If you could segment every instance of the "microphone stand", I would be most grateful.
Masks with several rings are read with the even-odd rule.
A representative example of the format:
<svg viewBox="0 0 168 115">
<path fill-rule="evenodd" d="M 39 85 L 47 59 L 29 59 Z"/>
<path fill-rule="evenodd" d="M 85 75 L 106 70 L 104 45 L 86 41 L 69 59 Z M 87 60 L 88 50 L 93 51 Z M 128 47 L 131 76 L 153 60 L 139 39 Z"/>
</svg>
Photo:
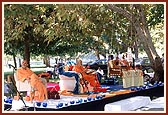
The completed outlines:
<svg viewBox="0 0 168 115">
<path fill-rule="evenodd" d="M 11 81 L 16 91 L 19 95 L 19 96 L 23 103 L 25 107 L 25 109 L 21 109 L 27 111 L 28 109 L 27 110 L 28 105 L 27 107 L 26 104 L 23 99 L 23 97 L 17 89 L 17 88 L 14 81 L 14 77 L 13 78 L 12 76 Z M 16 69 L 13 65 L 9 64 L 9 66 L 13 67 L 13 76 L 14 76 L 14 72 Z"/>
<path fill-rule="evenodd" d="M 12 66 L 13 70 L 13 76 L 14 74 L 14 70 L 16 70 L 16 67 L 10 64 L 8 64 L 9 68 L 11 68 Z"/>
</svg>

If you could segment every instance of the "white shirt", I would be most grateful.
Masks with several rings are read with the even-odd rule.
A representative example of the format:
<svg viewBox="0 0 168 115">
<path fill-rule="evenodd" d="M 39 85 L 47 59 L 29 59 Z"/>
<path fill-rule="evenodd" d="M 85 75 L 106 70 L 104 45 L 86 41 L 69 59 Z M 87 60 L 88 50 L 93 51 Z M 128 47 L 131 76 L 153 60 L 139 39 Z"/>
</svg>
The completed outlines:
<svg viewBox="0 0 168 115">
<path fill-rule="evenodd" d="M 105 75 L 104 74 L 103 70 L 98 69 L 97 72 L 101 74 L 101 75 Z"/>
</svg>

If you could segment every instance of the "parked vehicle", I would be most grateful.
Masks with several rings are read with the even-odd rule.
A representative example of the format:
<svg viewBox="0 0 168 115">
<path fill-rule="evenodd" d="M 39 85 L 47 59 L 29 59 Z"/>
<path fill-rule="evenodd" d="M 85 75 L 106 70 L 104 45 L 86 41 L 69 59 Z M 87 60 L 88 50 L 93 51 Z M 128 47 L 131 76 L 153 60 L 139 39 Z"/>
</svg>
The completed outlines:
<svg viewBox="0 0 168 115">
<path fill-rule="evenodd" d="M 135 67 L 141 69 L 142 69 L 144 78 L 144 81 L 149 81 L 152 77 L 153 79 L 154 74 L 154 70 L 152 69 L 151 64 L 149 58 L 145 57 L 143 58 L 139 58 L 135 60 Z"/>
<path fill-rule="evenodd" d="M 136 67 L 140 69 L 142 69 L 144 78 L 144 81 L 147 81 L 151 79 L 154 75 L 154 71 L 151 66 L 151 64 L 149 58 L 139 58 L 135 60 L 135 67 Z M 86 66 L 91 69 L 97 70 L 99 66 L 102 70 L 103 70 L 105 75 L 107 75 L 107 60 L 105 59 L 99 59 L 101 60 L 97 60 L 93 62 L 88 63 L 84 66 Z"/>
<path fill-rule="evenodd" d="M 154 70 L 151 68 L 145 68 L 147 69 L 143 71 L 144 82 L 149 81 L 154 77 Z"/>
<path fill-rule="evenodd" d="M 86 64 L 87 67 L 91 69 L 97 70 L 99 66 L 102 70 L 103 70 L 105 75 L 107 75 L 107 60 L 105 59 L 99 59 L 101 60 L 97 60 L 93 62 L 89 63 Z"/>
<path fill-rule="evenodd" d="M 145 69 L 151 68 L 151 64 L 149 58 L 145 57 L 143 58 L 141 58 L 135 59 L 135 67 L 141 67 L 142 69 L 143 70 L 147 70 Z"/>
</svg>

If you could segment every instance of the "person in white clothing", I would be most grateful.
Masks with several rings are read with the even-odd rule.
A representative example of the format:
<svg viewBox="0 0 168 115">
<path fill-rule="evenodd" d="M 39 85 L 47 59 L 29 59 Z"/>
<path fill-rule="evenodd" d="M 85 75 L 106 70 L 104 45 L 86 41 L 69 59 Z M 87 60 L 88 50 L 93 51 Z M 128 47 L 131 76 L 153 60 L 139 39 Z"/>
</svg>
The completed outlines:
<svg viewBox="0 0 168 115">
<path fill-rule="evenodd" d="M 104 72 L 99 66 L 97 71 L 98 77 L 98 79 L 101 84 L 101 79 L 104 75 Z"/>
<path fill-rule="evenodd" d="M 99 66 L 97 72 L 101 74 L 103 77 L 104 73 L 104 72 Z"/>
</svg>

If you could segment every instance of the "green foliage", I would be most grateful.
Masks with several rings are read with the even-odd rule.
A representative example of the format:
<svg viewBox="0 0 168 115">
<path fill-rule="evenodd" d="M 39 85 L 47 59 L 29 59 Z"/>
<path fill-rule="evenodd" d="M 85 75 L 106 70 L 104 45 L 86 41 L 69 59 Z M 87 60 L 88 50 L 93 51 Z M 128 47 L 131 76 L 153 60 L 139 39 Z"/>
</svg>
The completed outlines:
<svg viewBox="0 0 168 115">
<path fill-rule="evenodd" d="M 106 4 L 5 4 L 4 9 L 4 23 L 5 53 L 11 55 L 12 53 L 17 54 L 23 54 L 24 44 L 24 39 L 29 39 L 30 49 L 31 55 L 56 55 L 65 56 L 65 54 L 69 54 L 71 56 L 77 55 L 78 52 L 82 52 L 85 53 L 91 50 L 99 49 L 100 53 L 104 53 L 106 48 L 105 44 L 109 46 L 109 50 L 111 50 L 114 52 L 119 51 L 124 52 L 126 48 L 131 45 L 137 38 L 135 37 L 136 33 L 130 22 L 126 18 L 120 14 L 114 12 L 108 8 Z M 163 22 L 164 7 L 161 3 L 156 5 L 144 5 L 144 7 L 148 17 L 148 23 L 151 27 L 159 23 Z M 129 12 L 133 11 L 130 4 L 122 4 L 118 7 L 121 7 Z"/>
<path fill-rule="evenodd" d="M 156 27 L 154 26 L 160 23 L 163 23 L 164 19 L 164 5 L 162 4 L 155 4 L 157 5 L 153 5 L 149 10 L 149 16 L 148 21 L 147 21 L 149 26 L 154 27 Z"/>
</svg>

